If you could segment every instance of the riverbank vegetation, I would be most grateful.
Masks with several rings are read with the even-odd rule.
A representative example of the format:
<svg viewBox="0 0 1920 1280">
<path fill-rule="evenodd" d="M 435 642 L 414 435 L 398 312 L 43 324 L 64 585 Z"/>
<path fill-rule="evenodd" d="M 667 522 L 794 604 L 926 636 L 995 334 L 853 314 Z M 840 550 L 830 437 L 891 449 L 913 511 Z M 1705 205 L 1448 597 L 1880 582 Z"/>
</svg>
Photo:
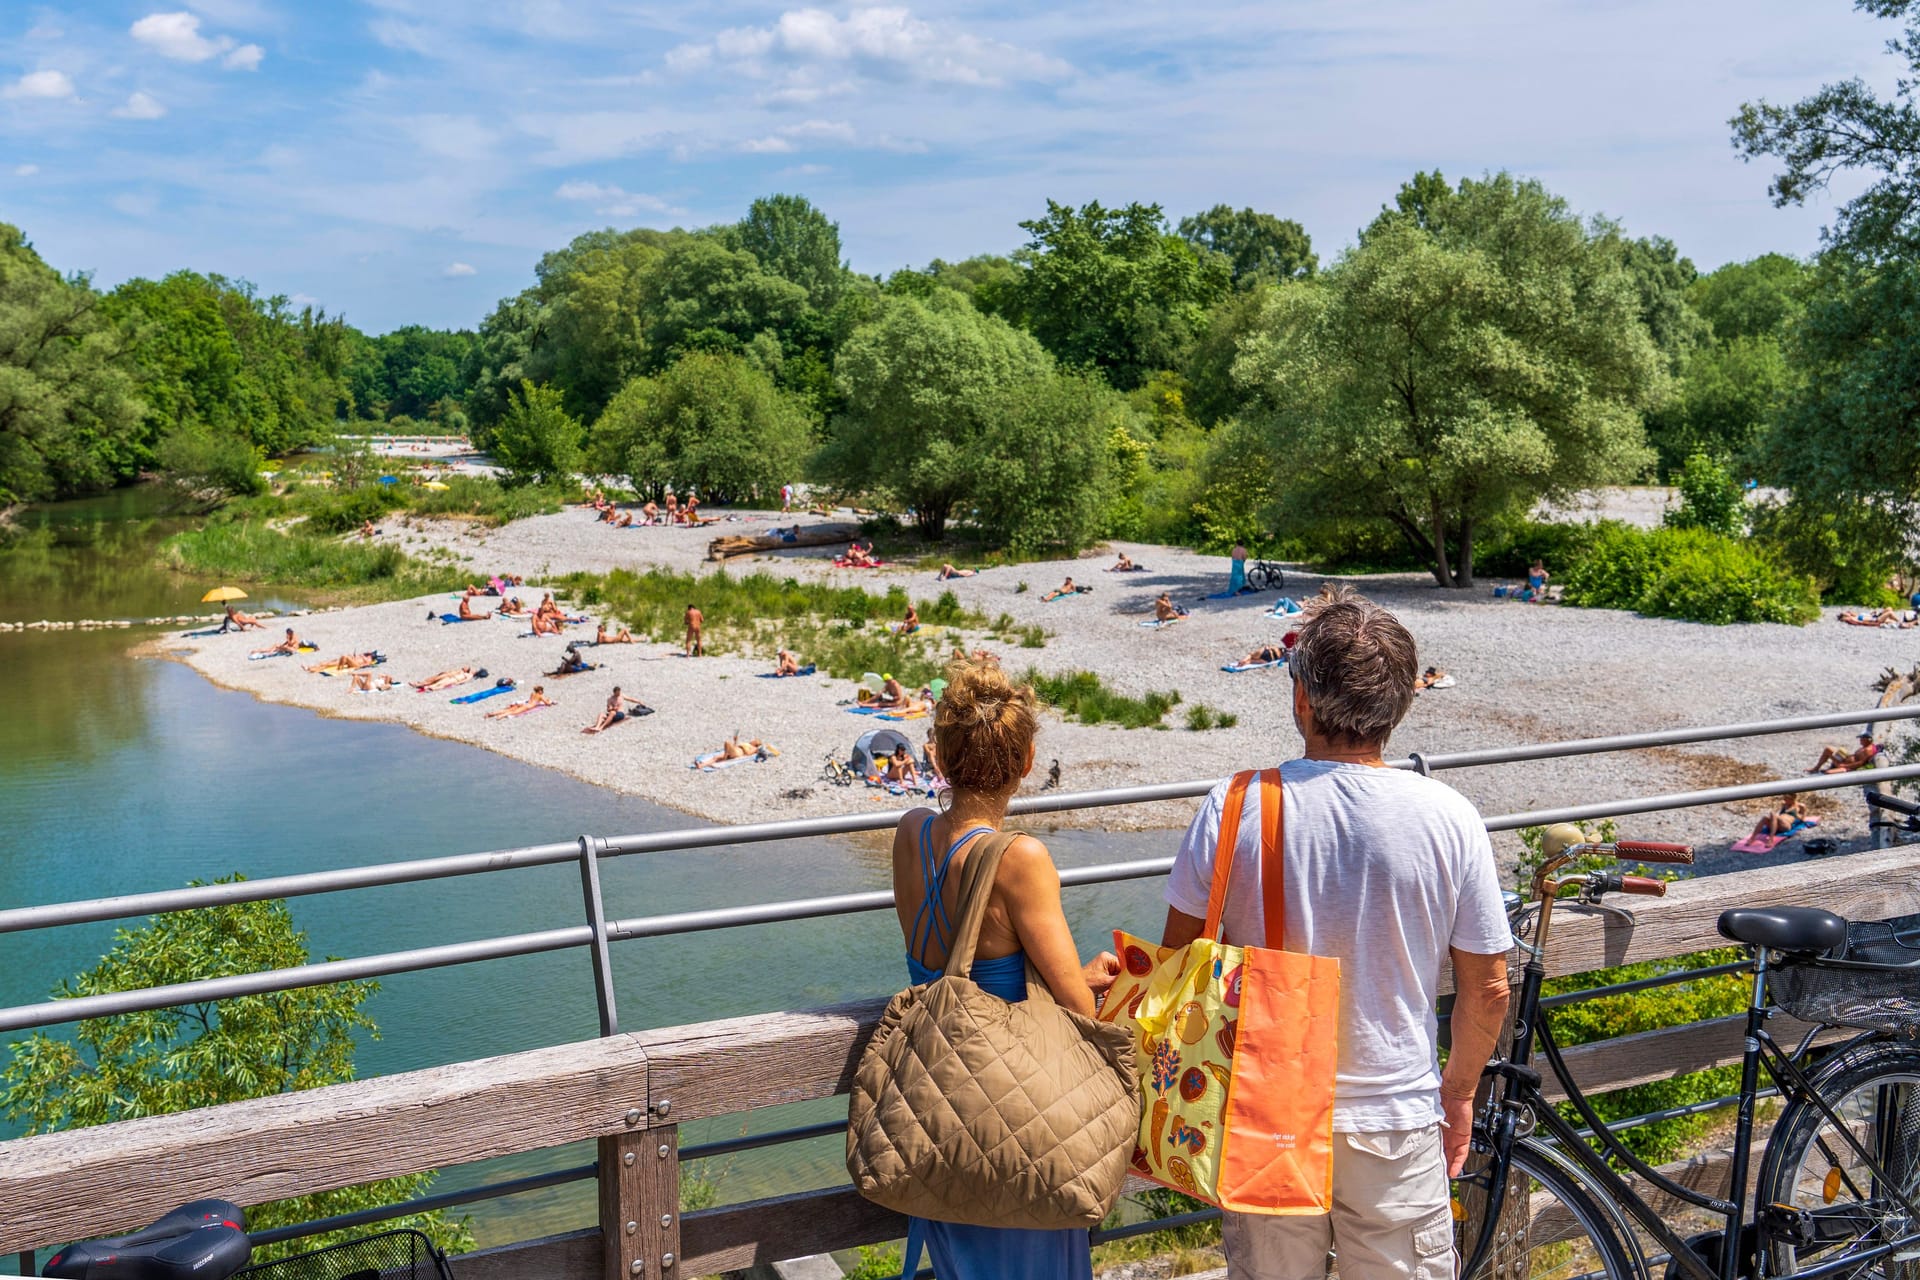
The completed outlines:
<svg viewBox="0 0 1920 1280">
<path fill-rule="evenodd" d="M 201 528 L 178 533 L 161 544 L 160 559 L 163 567 L 205 578 L 252 583 L 267 583 L 326 591 L 351 601 L 402 599 L 431 592 L 455 590 L 466 584 L 470 574 L 447 559 L 428 560 L 409 556 L 390 543 L 378 544 L 312 534 L 297 526 L 283 529 L 261 519 L 222 513 Z"/>
<path fill-rule="evenodd" d="M 691 486 L 710 502 L 765 500 L 793 481 L 903 518 L 928 538 L 1018 559 L 1119 537 L 1221 550 L 1235 543 L 1322 566 L 1419 567 L 1450 589 L 1504 568 L 1538 506 L 1597 486 L 1684 477 L 1703 465 L 1781 491 L 1738 522 L 1642 540 L 1675 580 L 1671 591 L 1579 590 L 1568 595 L 1707 621 L 1804 617 L 1807 583 L 1827 600 L 1880 603 L 1920 532 L 1920 449 L 1900 407 L 1920 332 L 1920 243 L 1911 176 L 1866 146 L 1839 159 L 1875 183 L 1840 211 L 1843 232 L 1810 261 L 1773 253 L 1702 274 L 1674 242 L 1581 213 L 1537 181 L 1503 171 L 1457 181 L 1420 171 L 1389 196 L 1352 245 L 1323 260 L 1297 222 L 1220 205 L 1174 221 L 1158 205 L 1047 204 L 1011 251 L 866 277 L 845 267 L 838 225 L 797 194 L 755 199 L 738 222 L 696 229 L 593 230 L 540 258 L 532 286 L 496 305 L 472 333 L 407 327 L 379 336 L 216 275 L 180 273 L 100 292 L 43 264 L 17 231 L 0 235 L 0 329 L 44 335 L 0 354 L 0 366 L 30 390 L 0 422 L 0 502 L 76 493 L 161 467 L 198 492 L 249 493 L 265 457 L 329 438 L 336 429 L 468 431 L 505 466 L 507 487 L 560 491 L 584 469 L 648 497 Z M 1829 91 L 1789 108 L 1754 103 L 1735 120 L 1739 147 L 1783 162 L 1777 198 L 1798 201 L 1831 174 L 1805 148 L 1833 120 L 1875 131 L 1872 103 Z M 1549 564 L 1563 582 L 1608 576 L 1577 559 L 1604 543 L 1612 564 L 1628 538 L 1569 536 Z M 510 519 L 531 507 L 466 488 L 419 509 Z M 315 510 L 316 524 L 336 525 L 393 499 L 353 493 Z"/>
<path fill-rule="evenodd" d="M 362 1006 L 380 989 L 377 982 L 361 980 L 83 1020 L 70 1039 L 37 1031 L 14 1043 L 0 1078 L 0 1108 L 29 1134 L 54 1132 L 308 1089 L 353 1080 L 356 1038 L 378 1038 L 378 1027 Z M 307 940 L 283 901 L 273 900 L 161 915 L 138 928 L 117 930 L 112 948 L 95 966 L 57 986 L 53 998 L 89 996 L 301 966 L 310 962 Z M 249 1229 L 265 1230 L 408 1201 L 426 1194 L 436 1177 L 430 1171 L 248 1208 Z M 382 1225 L 423 1230 L 442 1248 L 461 1253 L 475 1246 L 465 1219 L 430 1210 Z M 346 1230 L 255 1250 L 256 1263 L 353 1237 Z"/>
</svg>

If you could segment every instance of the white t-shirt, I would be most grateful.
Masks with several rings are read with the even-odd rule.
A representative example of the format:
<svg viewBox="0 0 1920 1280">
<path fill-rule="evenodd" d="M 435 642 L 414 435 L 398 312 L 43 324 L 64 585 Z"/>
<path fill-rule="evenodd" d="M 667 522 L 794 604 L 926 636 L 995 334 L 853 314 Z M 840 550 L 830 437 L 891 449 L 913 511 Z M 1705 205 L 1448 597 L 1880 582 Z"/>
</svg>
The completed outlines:
<svg viewBox="0 0 1920 1280">
<path fill-rule="evenodd" d="M 1488 835 L 1475 808 L 1452 788 L 1417 773 L 1348 763 L 1296 759 L 1282 764 L 1286 949 L 1340 960 L 1341 1006 L 1334 1119 L 1336 1131 L 1361 1132 L 1423 1128 L 1440 1120 L 1436 1001 L 1449 947 L 1480 955 L 1502 954 L 1513 946 Z M 1224 914 L 1228 943 L 1262 945 L 1266 937 L 1260 859 L 1260 789 L 1256 781 L 1246 798 Z M 1211 791 L 1184 838 L 1167 886 L 1166 899 L 1179 912 L 1205 919 L 1227 782 Z"/>
</svg>

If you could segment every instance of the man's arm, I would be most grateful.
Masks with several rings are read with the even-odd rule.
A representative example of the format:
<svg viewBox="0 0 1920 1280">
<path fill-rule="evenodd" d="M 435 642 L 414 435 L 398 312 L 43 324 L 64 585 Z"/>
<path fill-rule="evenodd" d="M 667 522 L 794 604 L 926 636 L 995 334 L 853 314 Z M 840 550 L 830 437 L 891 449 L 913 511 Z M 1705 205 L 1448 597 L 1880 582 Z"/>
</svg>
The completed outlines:
<svg viewBox="0 0 1920 1280">
<path fill-rule="evenodd" d="M 1204 919 L 1190 915 L 1169 906 L 1161 943 L 1162 947 L 1175 948 L 1187 945 L 1200 936 L 1205 924 Z"/>
<path fill-rule="evenodd" d="M 1451 1049 L 1441 1084 L 1443 1117 L 1448 1128 L 1443 1139 L 1450 1175 L 1460 1174 L 1470 1145 L 1473 1101 L 1485 1065 L 1490 1061 L 1505 1026 L 1510 994 L 1507 978 L 1507 953 L 1481 955 L 1450 948 L 1456 989 L 1451 1021 Z"/>
</svg>

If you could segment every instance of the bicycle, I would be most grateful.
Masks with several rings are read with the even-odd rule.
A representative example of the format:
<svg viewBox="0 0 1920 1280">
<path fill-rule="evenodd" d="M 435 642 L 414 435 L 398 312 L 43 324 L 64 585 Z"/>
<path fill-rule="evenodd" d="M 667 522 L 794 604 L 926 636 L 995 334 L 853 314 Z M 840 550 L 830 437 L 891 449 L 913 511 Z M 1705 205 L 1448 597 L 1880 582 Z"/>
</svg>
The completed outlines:
<svg viewBox="0 0 1920 1280">
<path fill-rule="evenodd" d="M 1477 1112 L 1471 1148 L 1486 1163 L 1455 1182 L 1456 1236 L 1469 1280 L 1601 1275 L 1644 1279 L 1661 1262 L 1668 1280 L 1716 1280 L 1920 1275 L 1920 1047 L 1906 1039 L 1920 1029 L 1920 925 L 1856 924 L 1814 908 L 1730 909 L 1717 920 L 1720 934 L 1747 947 L 1754 988 L 1747 1015 L 1728 1193 L 1724 1198 L 1694 1190 L 1648 1166 L 1600 1119 L 1570 1074 L 1540 1006 L 1550 925 L 1556 909 L 1619 911 L 1602 900 L 1613 893 L 1663 896 L 1666 882 L 1617 870 L 1558 875 L 1571 861 L 1589 856 L 1674 864 L 1691 863 L 1690 847 L 1646 842 L 1587 843 L 1576 829 L 1550 828 L 1530 902 L 1509 905 L 1524 964 L 1509 1055 L 1486 1068 L 1487 1093 Z M 1750 1217 L 1744 1206 L 1761 1066 L 1788 1101 L 1765 1144 Z M 1609 1163 L 1609 1157 L 1663 1194 L 1722 1222 L 1721 1228 L 1683 1237 Z M 1545 1098 L 1533 1055 L 1536 1044 L 1588 1134 L 1582 1134 Z M 1765 1022 L 1778 1009 L 1815 1025 L 1790 1053 L 1770 1036 Z M 1858 1033 L 1814 1061 L 1808 1054 L 1823 1030 L 1849 1028 Z"/>
<path fill-rule="evenodd" d="M 850 787 L 859 779 L 848 764 L 843 761 L 833 752 L 827 752 L 822 771 L 822 780 L 836 786 Z"/>
<path fill-rule="evenodd" d="M 409 1228 L 380 1232 L 275 1261 L 249 1266 L 253 1245 L 246 1232 L 243 1209 L 230 1202 L 209 1198 L 180 1206 L 141 1230 L 128 1235 L 78 1243 L 56 1252 L 40 1275 L 68 1280 L 453 1280 L 445 1256 L 424 1234 Z"/>
<path fill-rule="evenodd" d="M 1920 804 L 1895 795 L 1882 793 L 1870 782 L 1863 791 L 1869 814 L 1869 827 L 1875 848 L 1889 848 L 1899 844 L 1910 843 L 1914 837 L 1920 836 Z M 1895 817 L 1882 816 L 1886 814 L 1899 815 Z"/>
<path fill-rule="evenodd" d="M 1280 591 L 1284 590 L 1286 580 L 1284 571 L 1278 563 L 1265 560 L 1258 560 L 1249 564 L 1246 573 L 1246 585 L 1257 591 L 1271 590 Z"/>
</svg>

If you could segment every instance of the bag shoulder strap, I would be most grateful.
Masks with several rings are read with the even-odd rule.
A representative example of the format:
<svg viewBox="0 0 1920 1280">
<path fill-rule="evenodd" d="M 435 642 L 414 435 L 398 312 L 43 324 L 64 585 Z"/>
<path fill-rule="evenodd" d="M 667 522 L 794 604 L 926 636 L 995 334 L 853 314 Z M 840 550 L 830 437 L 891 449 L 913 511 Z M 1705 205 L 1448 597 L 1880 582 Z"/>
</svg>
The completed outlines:
<svg viewBox="0 0 1920 1280">
<path fill-rule="evenodd" d="M 985 838 L 968 855 L 962 868 L 957 926 L 943 972 L 947 976 L 969 976 L 979 933 L 990 898 L 995 874 L 1006 849 L 1024 833 L 1017 831 L 1002 831 Z"/>
<path fill-rule="evenodd" d="M 1265 943 L 1270 949 L 1285 950 L 1286 930 L 1285 902 L 1284 791 L 1279 770 L 1275 768 L 1261 772 L 1262 873 L 1263 913 L 1265 924 Z"/>
<path fill-rule="evenodd" d="M 1272 945 L 1273 920 L 1281 921 L 1280 931 L 1284 934 L 1284 884 L 1281 874 L 1283 829 L 1280 774 L 1277 769 L 1244 772 L 1234 775 L 1224 799 L 1207 914 L 1202 935 L 1220 941 L 1222 934 L 1224 909 L 1248 791 L 1257 778 L 1261 787 L 1261 799 L 1263 908 L 1268 922 L 1268 945 Z"/>
</svg>

